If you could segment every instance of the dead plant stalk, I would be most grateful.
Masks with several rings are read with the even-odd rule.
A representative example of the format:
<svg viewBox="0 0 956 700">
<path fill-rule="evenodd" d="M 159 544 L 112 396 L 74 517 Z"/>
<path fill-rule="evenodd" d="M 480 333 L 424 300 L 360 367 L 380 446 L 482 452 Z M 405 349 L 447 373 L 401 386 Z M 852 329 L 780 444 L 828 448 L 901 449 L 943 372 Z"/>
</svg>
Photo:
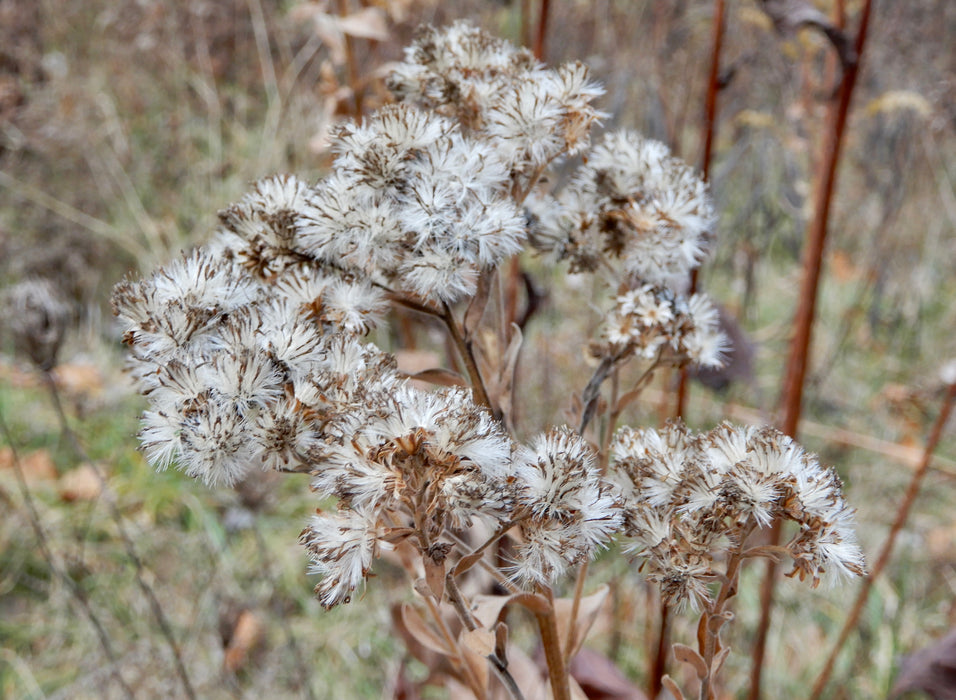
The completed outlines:
<svg viewBox="0 0 956 700">
<path fill-rule="evenodd" d="M 831 206 L 835 195 L 837 174 L 853 93 L 859 71 L 868 28 L 872 3 L 866 0 L 861 8 L 859 26 L 855 41 L 855 60 L 844 65 L 837 97 L 828 110 L 817 185 L 814 215 L 808 227 L 798 308 L 793 323 L 794 329 L 782 392 L 783 416 L 781 428 L 785 433 L 795 438 L 801 414 L 804 384 L 808 363 Z M 759 700 L 761 693 L 761 682 L 778 565 L 775 560 L 768 560 L 765 577 L 760 591 L 761 614 L 752 655 L 750 700 Z M 774 523 L 771 534 L 771 545 L 779 544 L 781 533 L 781 522 Z M 838 14 L 842 16 L 842 3 L 838 3 Z"/>
</svg>

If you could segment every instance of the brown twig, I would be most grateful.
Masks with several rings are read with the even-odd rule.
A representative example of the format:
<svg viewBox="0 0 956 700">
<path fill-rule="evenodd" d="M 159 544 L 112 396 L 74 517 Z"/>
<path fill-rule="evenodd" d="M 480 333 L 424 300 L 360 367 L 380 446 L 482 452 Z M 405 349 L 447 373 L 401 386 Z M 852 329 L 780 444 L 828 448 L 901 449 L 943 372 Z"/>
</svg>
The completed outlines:
<svg viewBox="0 0 956 700">
<path fill-rule="evenodd" d="M 451 602 L 462 622 L 470 632 L 479 628 L 479 624 L 474 618 L 465 599 L 460 590 L 453 572 L 449 572 L 446 576 L 446 591 Z M 516 681 L 508 669 L 506 661 L 498 656 L 495 651 L 485 656 L 494 672 L 514 700 L 524 700 L 524 697 Z"/>
<path fill-rule="evenodd" d="M 571 700 L 569 678 L 561 643 L 554 606 L 554 599 L 553 592 L 550 587 L 542 586 L 539 591 L 550 602 L 550 610 L 546 612 L 536 612 L 535 617 L 537 621 L 548 670 L 549 678 L 551 685 L 551 697 L 555 700 Z"/>
<path fill-rule="evenodd" d="M 845 67 L 837 100 L 830 105 L 817 186 L 814 215 L 808 227 L 799 304 L 794 318 L 794 330 L 782 393 L 784 408 L 781 430 L 795 438 L 801 414 L 804 384 L 808 364 L 830 211 L 836 186 L 836 176 L 854 88 L 866 39 L 872 2 L 865 0 L 860 17 L 860 23 L 855 42 L 857 61 Z M 759 700 L 762 674 L 773 603 L 773 595 L 778 565 L 770 559 L 761 588 L 761 614 L 753 647 L 749 700 Z M 771 532 L 771 544 L 779 544 L 781 525 L 776 521 Z"/>
<path fill-rule="evenodd" d="M 701 176 L 705 183 L 709 181 L 717 114 L 717 98 L 720 87 L 720 61 L 725 25 L 725 0 L 714 0 L 714 15 L 712 27 L 712 49 L 704 116 L 702 127 L 704 143 L 702 157 Z M 688 389 L 688 376 L 686 367 L 682 367 L 679 371 L 675 417 L 683 418 L 686 405 Z M 691 273 L 688 295 L 696 292 L 698 280 L 698 270 L 694 269 Z"/>
<path fill-rule="evenodd" d="M 538 22 L 535 37 L 533 49 L 534 56 L 540 61 L 544 60 L 545 47 L 549 14 L 550 4 L 550 0 L 540 0 Z"/>
<path fill-rule="evenodd" d="M 927 441 L 920 464 L 912 476 L 886 540 L 871 571 L 864 579 L 853 606 L 829 655 L 826 663 L 815 682 L 810 696 L 810 700 L 819 700 L 830 678 L 837 658 L 850 634 L 855 628 L 873 585 L 888 563 L 894 548 L 896 539 L 907 519 L 912 506 L 919 492 L 924 477 L 928 471 L 933 455 L 940 440 L 945 426 L 951 414 L 956 395 L 956 383 L 949 385 L 942 407 Z"/>
<path fill-rule="evenodd" d="M 662 599 L 660 603 L 660 625 L 658 629 L 657 640 L 651 660 L 648 687 L 648 698 L 658 698 L 663 687 L 661 680 L 667 672 L 667 658 L 670 646 L 669 641 L 670 637 L 671 609 L 667 602 Z"/>
<path fill-rule="evenodd" d="M 463 330 L 454 316 L 450 307 L 446 304 L 440 317 L 444 322 L 458 350 L 467 372 L 477 399 L 479 403 L 489 408 L 497 417 L 499 413 L 492 404 L 486 390 L 485 384 L 475 358 L 472 341 L 465 338 Z"/>
<path fill-rule="evenodd" d="M 346 57 L 346 63 L 349 87 L 351 88 L 354 110 L 353 115 L 355 119 L 360 119 L 362 114 L 362 96 L 360 86 L 358 66 L 355 52 L 354 41 L 348 32 L 343 32 Z M 338 0 L 337 7 L 338 13 L 341 18 L 345 18 L 350 14 L 350 10 L 348 0 Z"/>
</svg>

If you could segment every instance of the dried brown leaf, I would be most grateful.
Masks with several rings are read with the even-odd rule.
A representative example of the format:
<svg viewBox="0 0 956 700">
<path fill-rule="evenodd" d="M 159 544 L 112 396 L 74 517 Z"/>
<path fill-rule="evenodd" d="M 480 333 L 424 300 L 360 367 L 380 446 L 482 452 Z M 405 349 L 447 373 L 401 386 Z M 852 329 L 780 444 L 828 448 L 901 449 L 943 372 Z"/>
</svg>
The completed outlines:
<svg viewBox="0 0 956 700">
<path fill-rule="evenodd" d="M 487 657 L 494 654 L 496 645 L 495 634 L 493 630 L 484 627 L 480 627 L 473 630 L 463 630 L 460 639 L 461 644 L 473 652 L 483 657 Z"/>
<path fill-rule="evenodd" d="M 569 662 L 569 672 L 590 700 L 647 700 L 646 696 L 640 689 L 633 685 L 609 658 L 591 649 L 584 648 Z"/>
<path fill-rule="evenodd" d="M 593 593 L 580 599 L 576 619 L 574 623 L 574 632 L 572 640 L 572 648 L 565 654 L 569 659 L 576 654 L 585 640 L 609 594 L 609 589 L 608 585 L 602 585 Z M 568 630 L 571 623 L 571 615 L 573 607 L 573 598 L 561 598 L 554 601 L 554 605 L 559 637 L 562 641 L 568 639 Z"/>
<path fill-rule="evenodd" d="M 419 611 L 407 603 L 401 605 L 399 618 L 405 631 L 417 642 L 427 649 L 443 655 L 449 655 L 450 651 L 441 639 L 427 624 Z"/>
<path fill-rule="evenodd" d="M 470 611 L 473 617 L 484 627 L 493 628 L 502 619 L 506 606 L 513 604 L 519 604 L 535 614 L 547 614 L 550 610 L 550 604 L 543 596 L 529 593 L 519 593 L 510 595 L 477 595 L 472 598 Z"/>
<path fill-rule="evenodd" d="M 425 574 L 425 579 L 428 589 L 437 602 L 441 602 L 444 596 L 445 584 L 445 563 L 443 559 L 438 561 L 427 556 L 423 558 Z"/>
<path fill-rule="evenodd" d="M 903 658 L 898 676 L 890 694 L 891 699 L 910 692 L 924 692 L 935 700 L 956 700 L 956 635 L 956 629 L 952 629 L 949 634 L 917 652 Z"/>
<path fill-rule="evenodd" d="M 468 381 L 459 373 L 449 370 L 441 368 L 433 368 L 407 375 L 410 379 L 425 382 L 439 386 L 458 387 L 465 387 L 469 386 Z"/>
<path fill-rule="evenodd" d="M 688 664 L 694 667 L 698 677 L 702 679 L 708 676 L 708 672 L 707 665 L 703 657 L 694 649 L 686 645 L 679 643 L 674 643 L 672 647 L 675 659 L 679 662 Z"/>
<path fill-rule="evenodd" d="M 471 336 L 479 325 L 491 293 L 495 277 L 494 270 L 482 273 L 479 277 L 476 293 L 469 304 L 465 313 L 463 321 L 463 328 L 466 338 Z"/>
<path fill-rule="evenodd" d="M 664 675 L 661 679 L 661 683 L 664 688 L 669 691 L 675 700 L 685 700 L 684 694 L 674 680 L 668 675 Z"/>
</svg>

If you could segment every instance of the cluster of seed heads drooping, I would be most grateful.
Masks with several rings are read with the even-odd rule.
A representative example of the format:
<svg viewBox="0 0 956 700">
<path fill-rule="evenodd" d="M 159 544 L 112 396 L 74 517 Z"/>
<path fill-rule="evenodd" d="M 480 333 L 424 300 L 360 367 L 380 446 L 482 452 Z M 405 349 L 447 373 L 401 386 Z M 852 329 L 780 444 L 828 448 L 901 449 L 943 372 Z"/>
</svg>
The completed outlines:
<svg viewBox="0 0 956 700">
<path fill-rule="evenodd" d="M 326 607 L 348 601 L 381 550 L 406 540 L 434 562 L 449 556 L 457 541 L 450 534 L 483 520 L 495 531 L 512 528 L 517 540 L 507 572 L 519 584 L 546 584 L 587 559 L 619 532 L 629 534 L 660 579 L 685 581 L 677 598 L 701 599 L 716 541 L 730 539 L 750 521 L 762 527 L 778 516 L 800 521 L 801 533 L 788 547 L 801 574 L 815 579 L 827 567 L 858 573 L 860 566 L 837 481 L 805 457 L 799 469 L 770 456 L 768 434 L 744 430 L 739 440 L 719 433 L 693 439 L 684 433 L 621 433 L 612 470 L 605 476 L 593 447 L 568 427 L 553 428 L 523 447 L 463 388 L 427 391 L 412 385 L 397 371 L 394 357 L 365 339 L 395 298 L 441 315 L 475 295 L 480 279 L 529 244 L 529 222 L 533 222 L 533 244 L 570 260 L 572 269 L 600 271 L 618 297 L 592 353 L 620 360 L 668 351 L 676 363 L 718 364 L 723 342 L 712 304 L 702 296 L 682 297 L 674 281 L 700 262 L 714 217 L 703 182 L 659 145 L 627 133 L 609 134 L 557 198 L 535 194 L 533 217 L 524 209 L 526 196 L 549 163 L 588 148 L 590 128 L 600 116 L 591 103 L 601 92 L 578 63 L 551 70 L 520 51 L 463 23 L 425 31 L 388 82 L 402 102 L 334 131 L 332 171 L 314 186 L 287 175 L 268 177 L 220 215 L 221 226 L 210 243 L 142 280 L 125 280 L 114 289 L 113 306 L 124 327 L 132 377 L 149 402 L 140 437 L 148 460 L 159 469 L 172 465 L 210 484 L 234 484 L 254 469 L 309 472 L 316 493 L 337 499 L 336 510 L 315 515 L 300 536 L 321 579 L 315 591 Z"/>
<path fill-rule="evenodd" d="M 718 560 L 730 546 L 743 547 L 753 529 L 769 527 L 775 520 L 796 522 L 798 529 L 783 546 L 793 561 L 793 574 L 816 585 L 827 570 L 849 576 L 864 574 L 864 562 L 852 528 L 853 513 L 842 495 L 842 482 L 833 470 L 822 466 L 815 455 L 805 452 L 795 441 L 773 428 L 739 427 L 724 423 L 708 433 L 694 435 L 681 423 L 671 423 L 662 430 L 621 428 L 613 441 L 610 477 L 617 485 L 624 505 L 624 531 L 634 552 L 645 560 L 649 577 L 661 583 L 664 596 L 671 602 L 699 607 L 710 599 L 709 584 L 719 579 Z"/>
</svg>

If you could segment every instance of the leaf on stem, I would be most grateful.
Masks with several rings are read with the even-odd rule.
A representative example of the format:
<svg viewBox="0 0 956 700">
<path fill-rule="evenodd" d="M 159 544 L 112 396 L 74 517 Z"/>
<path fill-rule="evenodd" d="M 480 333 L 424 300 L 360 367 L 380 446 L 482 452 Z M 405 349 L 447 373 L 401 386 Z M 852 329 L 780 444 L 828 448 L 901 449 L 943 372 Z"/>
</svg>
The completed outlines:
<svg viewBox="0 0 956 700">
<path fill-rule="evenodd" d="M 670 676 L 665 674 L 661 679 L 661 685 L 673 696 L 674 700 L 685 700 L 685 696 L 675 682 Z"/>
<path fill-rule="evenodd" d="M 397 620 L 400 624 L 399 631 L 406 637 L 411 639 L 427 649 L 438 653 L 444 656 L 450 655 L 451 652 L 440 638 L 428 625 L 418 610 L 406 603 L 401 605 Z"/>
<path fill-rule="evenodd" d="M 572 648 L 566 654 L 566 658 L 570 659 L 577 653 L 586 638 L 609 594 L 609 588 L 606 584 L 599 587 L 595 592 L 588 596 L 582 597 L 579 601 L 576 620 L 571 620 L 571 616 L 574 602 L 572 598 L 564 598 L 556 599 L 554 604 L 559 636 L 562 640 L 568 639 L 568 627 L 573 624 Z"/>
<path fill-rule="evenodd" d="M 679 643 L 674 643 L 672 647 L 675 659 L 679 662 L 688 664 L 694 667 L 699 679 L 707 678 L 708 672 L 707 665 L 703 657 L 694 649 L 686 645 Z"/>
<path fill-rule="evenodd" d="M 466 379 L 459 373 L 449 370 L 441 368 L 433 368 L 411 374 L 405 374 L 411 380 L 421 381 L 440 386 L 457 387 L 466 387 L 470 386 Z"/>
<path fill-rule="evenodd" d="M 466 338 L 470 338 L 474 333 L 480 323 L 489 299 L 491 291 L 494 285 L 495 271 L 493 270 L 484 272 L 479 276 L 476 293 L 469 304 L 466 310 L 463 321 L 463 331 Z"/>
<path fill-rule="evenodd" d="M 475 653 L 483 657 L 487 657 L 495 653 L 496 643 L 496 636 L 494 630 L 483 627 L 480 627 L 473 630 L 463 630 L 460 639 L 462 646 Z"/>
</svg>

